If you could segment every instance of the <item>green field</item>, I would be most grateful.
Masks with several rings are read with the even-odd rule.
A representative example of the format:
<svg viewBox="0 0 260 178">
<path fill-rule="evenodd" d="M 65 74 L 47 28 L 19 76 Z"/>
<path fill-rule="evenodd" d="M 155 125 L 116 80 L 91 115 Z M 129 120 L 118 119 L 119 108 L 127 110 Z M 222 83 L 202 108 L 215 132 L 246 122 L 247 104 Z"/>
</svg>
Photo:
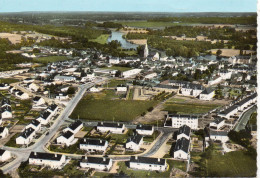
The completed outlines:
<svg viewBox="0 0 260 178">
<path fill-rule="evenodd" d="M 178 114 L 201 114 L 206 113 L 211 110 L 215 108 L 219 107 L 219 105 L 211 104 L 203 104 L 185 103 L 177 103 L 167 102 L 164 104 L 164 108 L 163 110 L 174 113 L 176 112 Z"/>
<path fill-rule="evenodd" d="M 9 84 L 19 82 L 19 80 L 18 79 L 8 78 L 0 78 L 0 83 L 8 83 Z"/>
<path fill-rule="evenodd" d="M 109 34 L 103 34 L 98 37 L 98 38 L 90 40 L 90 41 L 95 42 L 102 44 L 108 43 L 107 42 L 108 37 L 109 39 Z"/>
<path fill-rule="evenodd" d="M 68 57 L 64 56 L 50 56 L 46 57 L 42 57 L 34 59 L 34 62 L 46 63 L 51 62 L 63 61 L 68 60 Z"/>
<path fill-rule="evenodd" d="M 135 27 L 145 28 L 158 27 L 166 27 L 180 25 L 184 24 L 185 23 L 180 23 L 164 22 L 155 22 L 139 21 L 122 21 L 117 23 L 120 23 L 125 26 L 128 25 L 126 26 Z M 186 22 L 185 24 L 187 24 Z"/>
<path fill-rule="evenodd" d="M 212 157 L 212 158 L 207 161 L 207 169 L 208 175 L 212 176 L 223 177 L 255 177 L 257 168 L 256 164 L 256 160 L 254 160 L 249 156 L 244 153 L 246 152 L 240 151 L 234 151 L 236 152 L 231 152 L 224 154 L 226 155 L 222 155 L 219 153 L 214 153 Z"/>
<path fill-rule="evenodd" d="M 122 72 L 127 71 L 133 69 L 128 67 L 127 67 L 113 66 L 111 67 L 106 67 L 103 69 L 107 69 L 118 70 Z"/>
<path fill-rule="evenodd" d="M 103 86 L 105 87 L 116 87 L 117 85 L 121 85 L 121 84 L 125 85 L 126 84 L 126 80 L 117 80 L 114 79 L 110 80 L 110 82 L 106 85 Z"/>
<path fill-rule="evenodd" d="M 155 101 L 145 101 L 123 100 L 119 100 L 120 96 L 115 94 L 115 90 L 103 90 L 102 92 L 98 93 L 88 93 L 78 104 L 74 110 L 70 117 L 73 118 L 79 118 L 88 120 L 109 121 L 125 121 L 129 122 L 131 121 L 136 117 L 147 111 L 148 108 L 153 107 L 159 102 Z"/>
</svg>

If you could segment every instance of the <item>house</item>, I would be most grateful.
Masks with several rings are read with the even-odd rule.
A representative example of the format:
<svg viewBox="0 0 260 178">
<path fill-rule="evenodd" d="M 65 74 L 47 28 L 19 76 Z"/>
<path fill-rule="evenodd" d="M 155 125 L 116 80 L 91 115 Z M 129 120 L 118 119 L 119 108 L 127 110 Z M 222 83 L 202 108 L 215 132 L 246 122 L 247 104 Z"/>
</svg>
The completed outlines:
<svg viewBox="0 0 260 178">
<path fill-rule="evenodd" d="M 210 140 L 217 141 L 221 141 L 223 143 L 227 142 L 229 140 L 228 133 L 227 131 L 220 131 L 210 130 L 209 132 L 209 136 Z"/>
<path fill-rule="evenodd" d="M 165 159 L 159 158 L 142 157 L 138 156 L 131 156 L 130 159 L 129 165 L 131 169 L 136 169 L 152 171 L 166 171 L 167 167 L 167 164 Z"/>
<path fill-rule="evenodd" d="M 9 132 L 8 128 L 6 127 L 0 127 L 0 139 L 5 138 L 8 136 Z"/>
<path fill-rule="evenodd" d="M 117 89 L 116 87 L 117 92 L 125 92 L 126 94 L 127 90 L 127 86 L 126 86 L 122 84 L 121 85 L 117 85 Z"/>
<path fill-rule="evenodd" d="M 151 72 L 147 73 L 144 77 L 144 79 L 150 80 L 156 77 L 157 77 L 157 73 L 155 72 Z"/>
<path fill-rule="evenodd" d="M 177 140 L 178 140 L 184 137 L 185 138 L 189 140 L 190 138 L 191 128 L 189 126 L 185 125 L 184 125 L 180 127 L 177 133 Z"/>
<path fill-rule="evenodd" d="M 138 134 L 136 134 L 127 139 L 126 145 L 126 149 L 129 149 L 135 151 L 139 151 L 141 146 L 143 143 L 143 136 Z"/>
<path fill-rule="evenodd" d="M 31 78 L 27 78 L 23 80 L 23 83 L 30 83 L 34 82 L 35 79 Z"/>
<path fill-rule="evenodd" d="M 33 98 L 33 101 L 34 105 L 39 106 L 45 104 L 45 101 L 42 97 L 36 96 Z"/>
<path fill-rule="evenodd" d="M 12 118 L 12 111 L 10 106 L 4 105 L 6 106 L 1 107 L 0 111 L 1 109 L 1 118 L 3 119 Z"/>
<path fill-rule="evenodd" d="M 29 158 L 29 164 L 33 165 L 37 165 L 46 166 L 50 167 L 54 169 L 59 169 L 63 167 L 65 165 L 66 161 L 66 157 L 65 155 L 57 154 L 48 153 L 36 152 L 31 152 Z"/>
<path fill-rule="evenodd" d="M 28 124 L 25 128 L 25 129 L 32 128 L 36 131 L 34 132 L 38 132 L 41 128 L 41 123 L 37 120 L 35 119 L 31 121 L 30 124 Z"/>
<path fill-rule="evenodd" d="M 182 159 L 187 160 L 189 159 L 190 145 L 190 140 L 185 138 L 186 137 L 181 137 L 183 138 L 178 139 L 175 145 L 173 152 L 174 152 L 173 154 L 175 159 Z"/>
<path fill-rule="evenodd" d="M 215 120 L 209 124 L 209 126 L 211 129 L 220 130 L 220 128 L 224 126 L 225 122 L 225 119 L 223 118 L 215 118 Z"/>
<path fill-rule="evenodd" d="M 64 145 L 69 146 L 73 144 L 73 142 L 74 138 L 75 140 L 74 135 L 71 131 L 66 131 L 64 134 L 63 132 L 61 136 L 57 138 L 57 143 L 60 144 L 66 144 Z"/>
<path fill-rule="evenodd" d="M 70 124 L 68 127 L 63 130 L 63 132 L 69 131 L 73 133 L 74 134 L 75 134 L 83 128 L 83 123 L 79 120 L 75 121 L 75 122 Z"/>
<path fill-rule="evenodd" d="M 16 95 L 19 99 L 24 100 L 29 99 L 29 95 L 28 94 L 21 91 L 20 91 L 16 93 Z"/>
<path fill-rule="evenodd" d="M 36 133 L 34 129 L 30 127 L 30 128 L 24 130 L 16 139 L 16 144 L 20 144 L 22 145 L 26 144 L 26 145 L 30 144 L 33 139 L 33 137 L 34 137 Z"/>
<path fill-rule="evenodd" d="M 218 73 L 219 76 L 224 80 L 231 79 L 232 73 L 232 71 L 224 70 L 220 70 Z"/>
<path fill-rule="evenodd" d="M 3 100 L 1 102 L 1 107 L 10 106 L 11 108 L 11 103 L 9 99 L 5 98 L 3 98 Z"/>
<path fill-rule="evenodd" d="M 120 63 L 120 59 L 118 58 L 110 58 L 109 60 L 109 64 L 119 64 Z"/>
<path fill-rule="evenodd" d="M 7 161 L 8 160 L 12 157 L 11 154 L 11 152 L 7 150 L 0 149 L 0 161 L 3 162 Z"/>
<path fill-rule="evenodd" d="M 217 84 L 221 82 L 222 78 L 221 76 L 215 76 L 208 81 L 208 85 L 213 85 Z"/>
<path fill-rule="evenodd" d="M 125 78 L 127 78 L 134 77 L 140 73 L 143 69 L 133 69 L 131 70 L 130 70 L 122 72 L 122 76 Z"/>
<path fill-rule="evenodd" d="M 27 85 L 30 91 L 37 92 L 39 89 L 39 87 L 34 83 L 30 83 Z"/>
<path fill-rule="evenodd" d="M 171 119 L 172 121 L 172 127 L 175 128 L 179 128 L 184 125 L 186 125 L 190 127 L 191 129 L 196 130 L 198 129 L 198 118 L 197 116 L 187 115 L 172 114 L 168 114 L 167 117 L 167 119 Z"/>
<path fill-rule="evenodd" d="M 212 100 L 215 94 L 215 90 L 214 90 L 211 88 L 205 88 L 205 90 L 204 90 L 200 93 L 199 98 L 201 100 L 208 100 L 206 101 Z"/>
<path fill-rule="evenodd" d="M 80 162 L 80 167 L 85 168 L 92 168 L 96 170 L 98 170 L 107 171 L 111 169 L 112 165 L 112 159 L 103 157 L 89 157 L 83 156 L 81 161 Z"/>
<path fill-rule="evenodd" d="M 37 119 L 41 124 L 46 125 L 48 124 L 52 116 L 50 112 L 46 110 L 42 113 L 41 114 Z"/>
<path fill-rule="evenodd" d="M 76 78 L 72 76 L 65 76 L 57 75 L 54 77 L 54 81 L 65 82 L 69 82 L 76 81 Z"/>
<path fill-rule="evenodd" d="M 49 111 L 50 112 L 52 116 L 56 115 L 58 110 L 58 105 L 54 104 L 50 104 L 52 105 L 48 106 L 47 111 Z"/>
<path fill-rule="evenodd" d="M 56 99 L 61 100 L 65 100 L 69 99 L 69 97 L 67 93 L 60 93 L 56 95 Z"/>
<path fill-rule="evenodd" d="M 92 87 L 88 90 L 91 92 L 99 92 L 103 89 L 95 87 L 94 87 Z"/>
<path fill-rule="evenodd" d="M 114 123 L 102 122 L 98 122 L 97 127 L 97 131 L 104 132 L 108 132 L 108 131 L 112 133 L 119 134 L 123 134 L 125 130 L 125 125 L 120 123 Z"/>
<path fill-rule="evenodd" d="M 141 135 L 152 135 L 154 131 L 154 126 L 146 125 L 140 125 L 140 124 L 136 126 L 136 132 Z"/>
<path fill-rule="evenodd" d="M 85 139 L 80 140 L 80 144 L 79 145 L 80 149 L 85 150 L 92 152 L 98 151 L 105 152 L 106 148 L 107 150 L 108 145 L 108 141 L 99 139 L 100 140 L 96 139 L 94 139 L 88 138 L 90 139 L 83 138 Z"/>
<path fill-rule="evenodd" d="M 201 85 L 199 84 L 187 83 L 182 85 L 181 83 L 181 88 L 179 92 L 181 95 L 188 96 L 196 97 L 199 96 L 199 95 L 204 89 L 205 88 Z"/>
<path fill-rule="evenodd" d="M 10 84 L 4 83 L 0 83 L 0 90 L 8 90 L 10 86 L 8 85 Z"/>
</svg>

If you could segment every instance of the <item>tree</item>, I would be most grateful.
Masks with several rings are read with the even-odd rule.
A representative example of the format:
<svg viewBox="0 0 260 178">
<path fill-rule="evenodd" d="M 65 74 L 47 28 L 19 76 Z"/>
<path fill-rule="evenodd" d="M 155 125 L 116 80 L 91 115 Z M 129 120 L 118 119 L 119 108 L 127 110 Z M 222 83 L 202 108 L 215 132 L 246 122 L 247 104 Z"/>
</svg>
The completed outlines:
<svg viewBox="0 0 260 178">
<path fill-rule="evenodd" d="M 75 88 L 73 87 L 69 87 L 67 93 L 68 94 L 75 94 Z"/>
<path fill-rule="evenodd" d="M 217 50 L 216 55 L 219 56 L 222 54 L 222 50 L 218 49 L 220 50 Z"/>
<path fill-rule="evenodd" d="M 115 73 L 115 77 L 121 77 L 122 72 L 119 70 Z"/>
</svg>

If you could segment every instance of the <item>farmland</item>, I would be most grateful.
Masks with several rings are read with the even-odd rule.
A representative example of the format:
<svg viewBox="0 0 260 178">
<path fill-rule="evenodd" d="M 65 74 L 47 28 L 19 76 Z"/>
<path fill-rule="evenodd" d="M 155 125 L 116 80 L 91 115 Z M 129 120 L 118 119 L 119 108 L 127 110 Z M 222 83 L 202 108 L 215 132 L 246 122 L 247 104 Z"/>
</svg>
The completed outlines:
<svg viewBox="0 0 260 178">
<path fill-rule="evenodd" d="M 42 57 L 34 59 L 35 62 L 46 63 L 51 62 L 64 61 L 69 59 L 65 56 L 49 56 L 47 57 Z"/>
</svg>

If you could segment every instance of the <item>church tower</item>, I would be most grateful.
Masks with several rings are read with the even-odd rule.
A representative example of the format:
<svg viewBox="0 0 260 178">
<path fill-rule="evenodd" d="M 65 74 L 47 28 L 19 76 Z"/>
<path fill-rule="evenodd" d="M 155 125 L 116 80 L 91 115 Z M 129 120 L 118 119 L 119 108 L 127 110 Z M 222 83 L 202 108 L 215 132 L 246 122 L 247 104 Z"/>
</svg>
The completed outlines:
<svg viewBox="0 0 260 178">
<path fill-rule="evenodd" d="M 146 43 L 144 51 L 144 58 L 147 58 L 149 54 L 148 46 L 147 43 Z"/>
</svg>

